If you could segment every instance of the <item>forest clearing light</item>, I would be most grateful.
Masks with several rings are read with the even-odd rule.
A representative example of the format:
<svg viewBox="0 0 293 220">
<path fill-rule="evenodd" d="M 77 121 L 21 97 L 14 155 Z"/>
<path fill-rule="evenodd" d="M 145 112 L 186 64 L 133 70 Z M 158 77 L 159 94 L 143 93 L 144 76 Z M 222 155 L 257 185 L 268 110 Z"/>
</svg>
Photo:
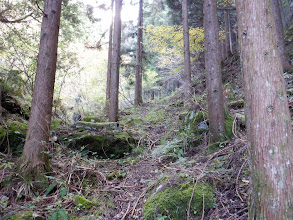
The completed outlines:
<svg viewBox="0 0 293 220">
<path fill-rule="evenodd" d="M 106 11 L 102 9 L 99 9 L 97 6 L 104 4 L 108 7 L 110 8 L 111 0 L 106 0 L 100 1 L 94 0 L 84 0 L 80 2 L 82 2 L 86 5 L 90 5 L 94 7 L 94 16 L 97 18 L 101 18 L 102 20 L 102 22 L 106 22 L 110 24 L 111 16 L 111 12 L 110 10 Z M 121 18 L 123 22 L 132 21 L 137 20 L 138 16 L 138 1 L 136 0 L 123 0 L 122 12 L 121 13 Z"/>
</svg>

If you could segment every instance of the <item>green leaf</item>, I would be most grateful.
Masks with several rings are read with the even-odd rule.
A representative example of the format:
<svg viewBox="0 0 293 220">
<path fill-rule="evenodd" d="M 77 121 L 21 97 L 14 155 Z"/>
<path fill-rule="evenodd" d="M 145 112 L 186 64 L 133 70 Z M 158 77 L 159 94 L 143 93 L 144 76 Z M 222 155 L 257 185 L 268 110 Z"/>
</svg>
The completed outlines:
<svg viewBox="0 0 293 220">
<path fill-rule="evenodd" d="M 51 184 L 48 188 L 45 194 L 45 196 L 46 196 L 51 193 L 51 192 L 57 185 L 57 183 L 55 182 Z"/>
<path fill-rule="evenodd" d="M 67 187 L 62 187 L 60 190 L 59 196 L 61 197 L 59 198 L 62 198 L 66 195 L 68 190 Z"/>
<path fill-rule="evenodd" d="M 63 209 L 59 210 L 57 210 L 52 213 L 49 217 L 48 220 L 69 220 L 69 218 L 67 212 Z"/>
</svg>

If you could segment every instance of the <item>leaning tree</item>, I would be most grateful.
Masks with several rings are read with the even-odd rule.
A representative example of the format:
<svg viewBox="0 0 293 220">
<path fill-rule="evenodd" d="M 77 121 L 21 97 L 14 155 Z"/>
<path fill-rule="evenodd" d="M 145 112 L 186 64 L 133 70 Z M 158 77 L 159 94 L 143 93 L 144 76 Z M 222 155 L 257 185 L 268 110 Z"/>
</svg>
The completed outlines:
<svg viewBox="0 0 293 220">
<path fill-rule="evenodd" d="M 40 44 L 39 49 L 37 69 L 36 74 L 30 116 L 24 149 L 18 165 L 20 173 L 24 175 L 25 178 L 38 179 L 41 175 L 50 171 L 51 169 L 46 152 L 49 140 L 52 111 L 52 107 L 54 87 L 57 57 L 58 37 L 60 21 L 61 7 L 62 0 L 45 0 L 44 7 L 41 31 Z"/>
</svg>

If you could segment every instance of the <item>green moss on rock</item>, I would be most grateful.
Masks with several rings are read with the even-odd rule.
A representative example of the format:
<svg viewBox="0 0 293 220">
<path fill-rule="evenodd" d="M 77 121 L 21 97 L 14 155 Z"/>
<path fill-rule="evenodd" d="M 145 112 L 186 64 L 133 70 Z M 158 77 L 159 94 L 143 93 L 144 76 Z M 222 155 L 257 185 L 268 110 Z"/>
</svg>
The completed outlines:
<svg viewBox="0 0 293 220">
<path fill-rule="evenodd" d="M 170 187 L 163 191 L 158 193 L 149 199 L 146 203 L 144 208 L 143 215 L 144 220 L 153 220 L 156 214 L 159 215 L 159 214 L 168 216 L 173 219 L 178 220 L 183 220 L 187 218 L 187 212 L 188 206 L 193 190 L 194 184 L 185 184 L 175 187 Z M 204 183 L 200 183 L 196 186 L 191 204 L 190 216 L 201 216 L 203 207 L 203 196 L 204 198 L 204 207 L 205 213 L 214 206 L 215 201 L 213 189 L 209 184 Z"/>
<path fill-rule="evenodd" d="M 239 99 L 241 100 L 232 101 L 227 103 L 227 105 L 231 108 L 243 108 L 244 106 L 244 99 Z"/>
<path fill-rule="evenodd" d="M 68 147 L 73 149 L 80 150 L 90 155 L 94 155 L 100 158 L 120 158 L 128 154 L 132 151 L 133 146 L 135 146 L 135 140 L 129 133 L 125 132 L 109 133 L 105 135 L 93 135 L 87 132 L 83 132 L 75 134 L 70 136 L 65 138 L 65 137 L 61 138 Z"/>
<path fill-rule="evenodd" d="M 74 204 L 79 207 L 86 210 L 90 209 L 93 206 L 99 205 L 98 204 L 97 202 L 95 203 L 81 196 L 77 195 L 74 198 Z"/>
<path fill-rule="evenodd" d="M 34 211 L 21 211 L 17 213 L 3 218 L 5 219 L 3 220 L 30 220 L 34 219 L 33 212 Z"/>
<path fill-rule="evenodd" d="M 97 116 L 86 116 L 82 118 L 82 121 L 88 122 L 99 123 L 105 122 L 105 119 L 102 118 Z"/>
<path fill-rule="evenodd" d="M 16 121 L 8 120 L 5 125 L 1 125 L 0 128 L 0 151 L 3 152 L 9 148 L 13 152 L 21 152 L 23 148 L 25 142 L 25 138 L 27 130 L 27 124 L 20 122 Z"/>
</svg>

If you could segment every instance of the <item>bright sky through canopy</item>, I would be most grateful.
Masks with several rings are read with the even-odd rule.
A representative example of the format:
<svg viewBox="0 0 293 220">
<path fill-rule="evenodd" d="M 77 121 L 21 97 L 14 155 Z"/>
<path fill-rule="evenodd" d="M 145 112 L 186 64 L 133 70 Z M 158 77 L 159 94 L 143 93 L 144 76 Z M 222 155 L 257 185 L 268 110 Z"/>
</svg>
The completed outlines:
<svg viewBox="0 0 293 220">
<path fill-rule="evenodd" d="M 123 22 L 134 20 L 137 20 L 138 16 L 138 1 L 136 0 L 123 0 L 122 12 L 121 17 Z M 110 10 L 108 11 L 104 11 L 96 7 L 98 6 L 104 3 L 105 3 L 106 6 L 109 6 L 111 4 L 111 0 L 84 0 L 80 2 L 82 2 L 86 5 L 90 5 L 94 7 L 94 16 L 97 18 L 101 18 L 102 20 L 102 22 L 109 22 L 110 18 Z M 107 18 L 109 19 L 104 19 Z"/>
</svg>

